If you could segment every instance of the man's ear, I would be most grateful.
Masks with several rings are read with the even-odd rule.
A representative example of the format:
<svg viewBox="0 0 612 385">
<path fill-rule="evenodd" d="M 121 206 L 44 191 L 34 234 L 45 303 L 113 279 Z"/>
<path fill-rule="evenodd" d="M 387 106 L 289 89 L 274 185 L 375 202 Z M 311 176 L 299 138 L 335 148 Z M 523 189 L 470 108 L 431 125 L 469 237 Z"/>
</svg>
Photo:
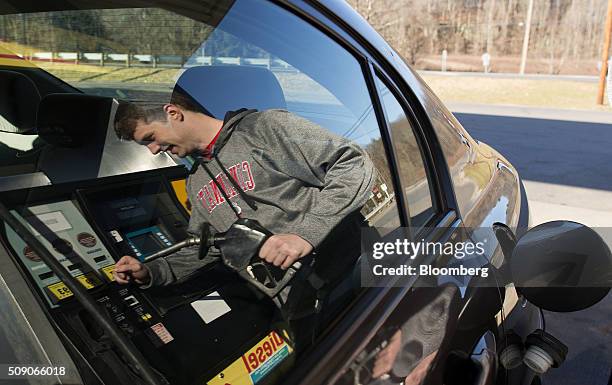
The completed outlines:
<svg viewBox="0 0 612 385">
<path fill-rule="evenodd" d="M 184 117 L 182 110 L 177 105 L 173 104 L 165 104 L 163 107 L 164 111 L 167 115 L 170 120 L 176 120 L 181 121 L 185 118 Z"/>
</svg>

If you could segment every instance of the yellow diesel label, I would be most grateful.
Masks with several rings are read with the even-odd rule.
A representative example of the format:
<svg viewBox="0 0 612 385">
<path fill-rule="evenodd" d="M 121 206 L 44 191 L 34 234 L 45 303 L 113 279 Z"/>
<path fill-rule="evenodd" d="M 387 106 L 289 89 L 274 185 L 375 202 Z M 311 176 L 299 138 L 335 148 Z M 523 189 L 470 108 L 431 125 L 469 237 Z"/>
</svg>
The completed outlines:
<svg viewBox="0 0 612 385">
<path fill-rule="evenodd" d="M 61 281 L 47 286 L 48 291 L 53 294 L 55 302 L 60 301 L 69 297 L 73 295 L 73 292 L 66 286 L 64 282 Z M 85 274 L 75 277 L 85 288 L 90 289 L 100 285 L 101 283 L 99 279 L 92 273 L 88 273 L 90 274 Z"/>
<path fill-rule="evenodd" d="M 100 280 L 94 275 L 94 274 L 90 273 L 88 274 L 84 274 L 76 277 L 76 278 L 85 288 L 90 289 L 95 287 L 101 284 Z"/>
<path fill-rule="evenodd" d="M 57 282 L 57 283 L 47 286 L 47 289 L 55 296 L 57 300 L 62 300 L 69 297 L 73 295 L 72 291 L 62 282 Z"/>
<path fill-rule="evenodd" d="M 269 334 L 221 372 L 206 383 L 209 385 L 252 385 L 256 384 L 283 361 L 292 353 L 292 349 L 282 337 L 278 333 L 273 331 Z"/>
<path fill-rule="evenodd" d="M 115 267 L 115 265 L 114 264 L 101 268 L 103 269 L 100 269 L 104 275 L 108 278 L 109 281 L 114 281 L 114 277 L 112 273 L 114 271 Z"/>
</svg>

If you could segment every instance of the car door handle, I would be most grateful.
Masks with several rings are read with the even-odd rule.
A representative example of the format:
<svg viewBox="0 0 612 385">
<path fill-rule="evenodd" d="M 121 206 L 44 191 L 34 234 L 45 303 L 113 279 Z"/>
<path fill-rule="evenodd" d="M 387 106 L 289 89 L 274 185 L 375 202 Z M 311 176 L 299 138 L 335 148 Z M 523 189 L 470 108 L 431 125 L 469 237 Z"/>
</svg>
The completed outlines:
<svg viewBox="0 0 612 385">
<path fill-rule="evenodd" d="M 495 383 L 497 368 L 497 357 L 495 340 L 494 335 L 491 331 L 487 331 L 481 338 L 476 348 L 472 354 L 471 359 L 478 369 L 478 374 L 474 383 L 476 385 L 491 385 Z"/>
<path fill-rule="evenodd" d="M 473 355 L 472 360 L 479 368 L 479 372 L 476 380 L 474 384 L 477 385 L 490 385 L 494 384 L 496 373 L 497 362 L 496 361 L 496 354 L 488 350 L 484 350 L 478 355 Z"/>
</svg>

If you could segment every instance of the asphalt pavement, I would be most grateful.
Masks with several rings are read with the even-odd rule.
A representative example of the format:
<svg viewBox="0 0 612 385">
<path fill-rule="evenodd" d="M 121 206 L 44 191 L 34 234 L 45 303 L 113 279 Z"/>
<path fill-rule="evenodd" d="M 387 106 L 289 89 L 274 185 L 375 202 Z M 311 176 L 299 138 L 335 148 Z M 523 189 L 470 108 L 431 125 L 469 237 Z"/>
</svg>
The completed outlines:
<svg viewBox="0 0 612 385">
<path fill-rule="evenodd" d="M 491 72 L 487 73 L 481 72 L 442 71 L 428 71 L 418 70 L 419 74 L 437 76 L 460 77 L 475 77 L 498 78 L 519 79 L 542 80 L 557 80 L 576 81 L 594 83 L 599 82 L 599 76 L 585 75 L 561 75 L 539 74 L 528 74 L 520 75 L 516 73 L 503 73 Z"/>
<path fill-rule="evenodd" d="M 502 153 L 517 169 L 526 186 L 534 224 L 556 219 L 571 219 L 593 227 L 612 227 L 612 112 L 560 110 L 521 107 L 451 104 L 450 108 L 468 131 L 477 139 L 490 145 Z"/>
<path fill-rule="evenodd" d="M 456 104 L 447 105 L 473 137 L 490 145 L 498 150 L 516 167 L 524 182 L 530 204 L 533 225 L 555 219 L 574 220 L 609 233 L 612 227 L 612 112 L 561 110 L 512 106 L 500 106 Z M 603 301 L 589 309 L 578 312 L 562 314 L 546 312 L 547 330 L 569 346 L 569 354 L 563 366 L 552 370 L 545 378 L 549 384 L 562 385 L 609 385 L 612 368 L 612 294 L 609 294 Z M 608 244 L 612 249 L 612 243 L 609 239 Z"/>
</svg>

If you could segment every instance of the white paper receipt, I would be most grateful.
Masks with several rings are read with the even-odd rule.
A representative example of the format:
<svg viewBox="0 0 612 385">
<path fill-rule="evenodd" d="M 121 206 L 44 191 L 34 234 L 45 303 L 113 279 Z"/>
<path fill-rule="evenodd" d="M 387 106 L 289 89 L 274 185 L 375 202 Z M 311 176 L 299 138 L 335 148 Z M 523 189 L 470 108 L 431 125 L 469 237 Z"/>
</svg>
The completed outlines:
<svg viewBox="0 0 612 385">
<path fill-rule="evenodd" d="M 191 305 L 206 324 L 210 323 L 216 319 L 231 311 L 231 309 L 228 305 L 222 298 L 219 293 L 215 291 L 206 296 L 205 298 L 192 302 Z"/>
</svg>

